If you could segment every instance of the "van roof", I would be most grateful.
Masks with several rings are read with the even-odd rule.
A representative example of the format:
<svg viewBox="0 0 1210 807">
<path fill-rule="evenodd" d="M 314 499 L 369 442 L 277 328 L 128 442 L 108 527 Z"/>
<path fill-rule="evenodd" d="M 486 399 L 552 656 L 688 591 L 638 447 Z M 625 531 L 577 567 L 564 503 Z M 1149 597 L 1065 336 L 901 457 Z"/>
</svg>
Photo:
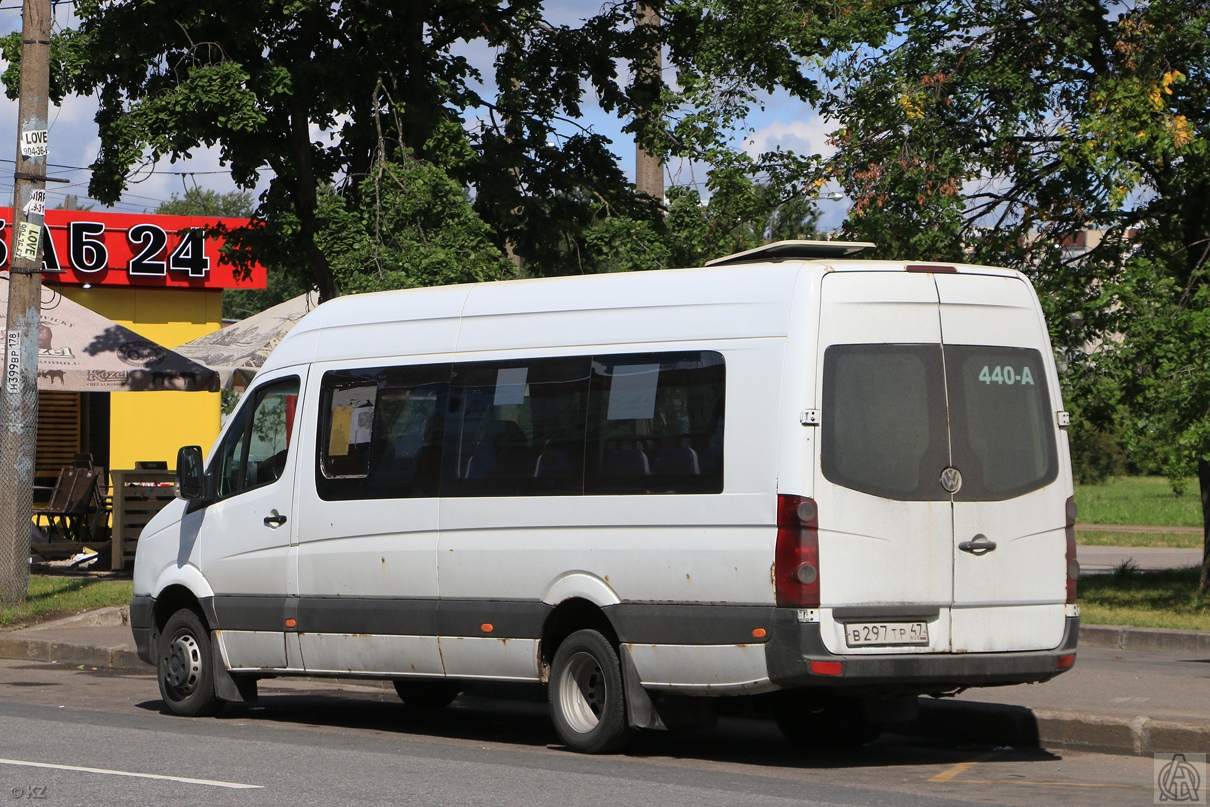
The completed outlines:
<svg viewBox="0 0 1210 807">
<path fill-rule="evenodd" d="M 954 271 L 973 274 L 1017 276 L 1012 270 L 971 265 L 852 259 L 842 257 L 868 247 L 860 242 L 780 242 L 695 268 L 502 281 L 349 295 L 324 303 L 308 314 L 288 333 L 266 363 L 265 368 L 346 357 L 447 352 L 456 343 L 459 351 L 516 349 L 521 345 L 538 348 L 594 343 L 618 344 L 693 339 L 708 331 L 713 338 L 745 338 L 786 335 L 797 283 L 832 272 Z M 830 250 L 835 254 L 810 258 L 804 256 Z M 627 314 L 643 310 L 642 318 Z"/>
</svg>

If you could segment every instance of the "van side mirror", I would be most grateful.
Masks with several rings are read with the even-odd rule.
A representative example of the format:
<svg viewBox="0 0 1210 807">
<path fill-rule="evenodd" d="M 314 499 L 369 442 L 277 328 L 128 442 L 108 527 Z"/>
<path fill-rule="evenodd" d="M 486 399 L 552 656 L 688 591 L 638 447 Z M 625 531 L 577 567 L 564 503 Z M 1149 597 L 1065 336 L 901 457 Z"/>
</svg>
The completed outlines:
<svg viewBox="0 0 1210 807">
<path fill-rule="evenodd" d="M 180 448 L 177 455 L 175 489 L 175 496 L 187 501 L 201 501 L 205 496 L 204 460 L 200 446 L 193 445 Z"/>
</svg>

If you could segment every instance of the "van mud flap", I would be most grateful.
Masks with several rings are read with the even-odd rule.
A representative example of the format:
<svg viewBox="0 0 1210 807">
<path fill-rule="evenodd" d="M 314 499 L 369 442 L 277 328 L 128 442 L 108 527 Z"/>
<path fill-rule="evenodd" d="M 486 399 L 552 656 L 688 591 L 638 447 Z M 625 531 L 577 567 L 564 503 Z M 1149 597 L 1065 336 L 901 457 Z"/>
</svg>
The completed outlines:
<svg viewBox="0 0 1210 807">
<path fill-rule="evenodd" d="M 212 664 L 215 693 L 219 699 L 229 702 L 246 702 L 251 703 L 258 701 L 258 689 L 256 679 L 248 676 L 233 676 L 227 669 L 217 637 L 211 641 L 213 659 Z"/>
<path fill-rule="evenodd" d="M 643 687 L 628 646 L 623 644 L 618 647 L 625 693 L 627 718 L 630 726 L 641 729 L 667 730 L 667 726 L 662 721 L 648 693 Z"/>
</svg>

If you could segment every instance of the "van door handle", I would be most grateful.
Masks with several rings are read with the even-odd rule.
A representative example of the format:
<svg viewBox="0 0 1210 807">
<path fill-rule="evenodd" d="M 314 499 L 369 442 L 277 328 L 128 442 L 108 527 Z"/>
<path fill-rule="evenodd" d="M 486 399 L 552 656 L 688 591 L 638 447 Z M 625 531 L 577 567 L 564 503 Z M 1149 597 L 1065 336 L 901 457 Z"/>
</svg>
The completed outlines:
<svg viewBox="0 0 1210 807">
<path fill-rule="evenodd" d="M 273 514 L 264 518 L 264 525 L 275 528 L 285 524 L 287 520 L 286 516 L 273 511 Z"/>
<path fill-rule="evenodd" d="M 978 534 L 970 541 L 964 541 L 958 544 L 958 548 L 962 551 L 967 552 L 976 556 L 980 556 L 995 550 L 997 546 L 996 542 L 989 540 L 984 534 Z"/>
</svg>

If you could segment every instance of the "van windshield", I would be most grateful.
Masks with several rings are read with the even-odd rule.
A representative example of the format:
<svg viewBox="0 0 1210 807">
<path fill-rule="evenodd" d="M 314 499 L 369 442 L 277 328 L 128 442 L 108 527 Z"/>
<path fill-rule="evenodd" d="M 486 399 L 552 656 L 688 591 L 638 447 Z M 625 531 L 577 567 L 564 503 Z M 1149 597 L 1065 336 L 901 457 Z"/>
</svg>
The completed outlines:
<svg viewBox="0 0 1210 807">
<path fill-rule="evenodd" d="M 1032 349 L 930 344 L 900 345 L 833 345 L 825 351 L 821 447 L 823 476 L 848 488 L 895 500 L 948 500 L 951 495 L 941 486 L 941 471 L 950 465 L 962 473 L 962 485 L 952 497 L 959 502 L 1010 499 L 1044 486 L 1057 477 L 1057 454 L 1042 355 Z"/>
</svg>

